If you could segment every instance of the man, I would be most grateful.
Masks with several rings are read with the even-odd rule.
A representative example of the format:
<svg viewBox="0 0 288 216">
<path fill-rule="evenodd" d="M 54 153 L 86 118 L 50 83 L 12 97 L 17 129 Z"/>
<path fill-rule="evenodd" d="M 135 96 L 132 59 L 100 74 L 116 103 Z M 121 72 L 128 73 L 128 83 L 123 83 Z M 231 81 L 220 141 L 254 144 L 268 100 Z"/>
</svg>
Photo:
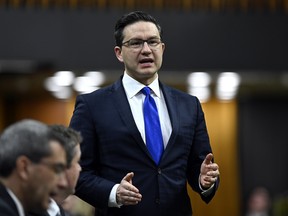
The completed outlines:
<svg viewBox="0 0 288 216">
<path fill-rule="evenodd" d="M 65 173 L 68 184 L 64 188 L 63 185 L 59 185 L 59 189 L 57 194 L 53 195 L 53 199 L 60 205 L 69 195 L 73 195 L 75 191 L 75 188 L 81 169 L 79 162 L 81 155 L 80 143 L 82 142 L 82 138 L 81 134 L 77 131 L 71 128 L 66 127 L 62 125 L 51 125 L 52 130 L 59 134 L 63 136 L 63 137 L 66 141 L 68 148 L 72 148 L 72 154 L 67 154 L 67 159 L 68 169 L 66 169 Z M 69 153 L 69 149 L 65 152 Z"/>
<path fill-rule="evenodd" d="M 64 173 L 66 166 L 66 154 L 63 145 L 63 140 L 52 133 L 48 126 L 40 122 L 32 120 L 22 120 L 8 127 L 1 136 L 0 141 L 0 210 L 1 216 L 23 216 L 29 211 L 42 211 L 48 209 L 50 197 L 58 191 L 56 185 L 61 185 L 65 186 L 67 183 Z"/>
<path fill-rule="evenodd" d="M 132 12 L 121 17 L 115 25 L 115 34 L 116 45 L 114 49 L 116 56 L 124 65 L 124 75 L 112 85 L 89 94 L 78 96 L 70 126 L 81 132 L 84 140 L 81 146 L 82 153 L 81 162 L 82 170 L 76 188 L 76 195 L 85 201 L 96 207 L 96 215 L 155 216 L 192 215 L 192 211 L 186 183 L 199 193 L 204 201 L 208 203 L 214 195 L 219 183 L 219 169 L 217 164 L 213 162 L 213 158 L 203 112 L 199 100 L 195 97 L 167 86 L 158 80 L 158 73 L 161 66 L 165 45 L 162 41 L 162 29 L 153 17 L 143 12 Z M 147 111 L 152 107 L 154 111 Z M 160 144 L 155 151 L 156 144 Z M 150 117 L 156 120 L 151 122 Z M 151 89 L 152 94 L 148 95 Z"/>
<path fill-rule="evenodd" d="M 80 143 L 82 142 L 82 138 L 79 132 L 76 131 L 71 128 L 68 128 L 62 125 L 55 124 L 49 126 L 52 131 L 55 135 L 60 136 L 65 141 L 64 145 L 67 157 L 67 168 L 65 171 L 65 177 L 67 181 L 67 185 L 59 184 L 57 186 L 57 193 L 53 193 L 51 197 L 49 207 L 47 211 L 42 212 L 30 212 L 29 215 L 32 216 L 65 216 L 65 212 L 61 205 L 66 198 L 70 195 L 74 194 L 75 188 L 79 175 L 81 168 L 79 164 L 80 156 L 81 156 Z"/>
</svg>

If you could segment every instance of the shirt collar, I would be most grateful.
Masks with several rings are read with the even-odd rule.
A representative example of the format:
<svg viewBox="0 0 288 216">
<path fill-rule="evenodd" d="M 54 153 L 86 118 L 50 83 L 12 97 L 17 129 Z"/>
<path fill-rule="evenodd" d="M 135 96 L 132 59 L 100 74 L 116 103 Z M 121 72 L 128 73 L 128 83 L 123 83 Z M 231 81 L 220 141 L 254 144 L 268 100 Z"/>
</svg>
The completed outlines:
<svg viewBox="0 0 288 216">
<path fill-rule="evenodd" d="M 25 216 L 23 207 L 21 203 L 14 193 L 9 189 L 7 188 L 6 187 L 7 191 L 14 201 L 16 205 L 18 212 L 20 216 Z"/>
<path fill-rule="evenodd" d="M 129 99 L 130 99 L 140 92 L 143 87 L 145 87 L 146 86 L 134 79 L 125 72 L 122 80 L 125 91 Z M 160 89 L 158 79 L 158 75 L 157 78 L 149 85 L 148 86 L 153 92 L 157 97 L 161 98 Z"/>
<path fill-rule="evenodd" d="M 60 213 L 60 209 L 56 202 L 52 199 L 50 199 L 49 208 L 48 206 L 47 213 L 48 211 L 49 215 L 56 216 L 59 211 Z"/>
</svg>

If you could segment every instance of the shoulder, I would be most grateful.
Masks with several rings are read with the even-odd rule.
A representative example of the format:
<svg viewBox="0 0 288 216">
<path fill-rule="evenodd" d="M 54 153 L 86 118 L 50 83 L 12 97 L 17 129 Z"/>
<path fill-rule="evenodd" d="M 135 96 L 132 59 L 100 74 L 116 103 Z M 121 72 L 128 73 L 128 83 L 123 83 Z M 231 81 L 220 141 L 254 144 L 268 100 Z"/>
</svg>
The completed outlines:
<svg viewBox="0 0 288 216">
<path fill-rule="evenodd" d="M 164 95 L 166 96 L 170 96 L 175 97 L 186 100 L 195 102 L 199 102 L 198 98 L 195 96 L 183 91 L 178 89 L 162 83 L 160 81 L 160 86 Z"/>
<path fill-rule="evenodd" d="M 77 96 L 77 99 L 91 100 L 95 100 L 95 99 L 99 98 L 99 99 L 107 97 L 117 91 L 122 89 L 124 90 L 121 80 L 122 79 L 120 79 L 115 82 L 114 83 L 107 86 L 105 86 L 94 91 L 89 93 L 82 94 Z"/>
<path fill-rule="evenodd" d="M 18 214 L 17 209 L 13 209 L 7 202 L 8 201 L 2 200 L 0 197 L 0 210 L 1 216 L 18 216 Z"/>
</svg>

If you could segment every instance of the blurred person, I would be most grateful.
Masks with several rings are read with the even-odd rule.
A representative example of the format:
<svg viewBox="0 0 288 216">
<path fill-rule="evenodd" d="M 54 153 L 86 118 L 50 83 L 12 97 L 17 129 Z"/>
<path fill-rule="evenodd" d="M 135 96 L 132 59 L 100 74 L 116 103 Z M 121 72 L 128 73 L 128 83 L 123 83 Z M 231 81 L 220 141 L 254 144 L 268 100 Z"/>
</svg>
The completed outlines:
<svg viewBox="0 0 288 216">
<path fill-rule="evenodd" d="M 62 137 L 64 141 L 64 147 L 66 152 L 67 158 L 67 168 L 65 171 L 65 177 L 67 181 L 67 185 L 59 184 L 57 186 L 58 188 L 57 193 L 52 194 L 50 201 L 49 207 L 47 211 L 39 212 L 29 212 L 29 216 L 39 216 L 43 215 L 52 216 L 64 216 L 68 214 L 61 206 L 63 202 L 69 195 L 74 194 L 75 188 L 79 175 L 81 168 L 79 162 L 81 155 L 80 144 L 82 141 L 82 137 L 80 133 L 75 130 L 71 128 L 66 127 L 63 125 L 59 125 L 55 124 L 49 126 L 53 133 L 58 136 Z"/>
<path fill-rule="evenodd" d="M 192 215 L 192 209 L 187 189 L 187 182 L 202 198 L 207 203 L 213 198 L 219 183 L 219 166 L 213 162 L 213 156 L 210 144 L 204 116 L 199 100 L 195 97 L 170 87 L 159 81 L 158 74 L 161 67 L 163 54 L 165 47 L 162 37 L 162 29 L 155 19 L 147 13 L 136 11 L 124 15 L 116 22 L 114 35 L 116 42 L 114 50 L 117 59 L 124 64 L 124 75 L 112 85 L 95 91 L 89 94 L 84 94 L 77 97 L 70 127 L 80 131 L 83 137 L 83 141 L 81 145 L 82 155 L 80 163 L 82 167 L 76 189 L 77 196 L 95 207 L 95 215 L 156 216 L 168 216 L 172 215 L 187 216 Z M 150 121 L 150 116 L 155 121 Z"/>
<path fill-rule="evenodd" d="M 52 130 L 59 133 L 60 134 L 64 137 L 67 143 L 69 143 L 69 148 L 72 148 L 72 154 L 67 154 L 68 156 L 67 158 L 68 168 L 65 172 L 68 183 L 64 188 L 62 184 L 59 186 L 63 188 L 59 188 L 58 193 L 53 196 L 54 200 L 59 204 L 63 202 L 68 196 L 74 194 L 75 190 L 75 188 L 81 169 L 79 162 L 81 155 L 80 143 L 81 143 L 83 139 L 82 138 L 81 133 L 71 128 L 60 125 L 51 125 Z"/>
<path fill-rule="evenodd" d="M 49 205 L 50 196 L 57 192 L 57 185 L 65 186 L 67 183 L 64 173 L 67 165 L 66 158 L 66 153 L 63 146 L 63 140 L 53 134 L 48 126 L 35 120 L 26 119 L 15 123 L 6 128 L 0 138 L 0 216 L 23 216 L 29 211 L 42 211 L 47 209 Z"/>
<path fill-rule="evenodd" d="M 248 209 L 246 215 L 247 216 L 270 216 L 271 204 L 270 196 L 268 191 L 266 188 L 262 187 L 256 187 L 251 193 L 248 200 Z"/>
</svg>

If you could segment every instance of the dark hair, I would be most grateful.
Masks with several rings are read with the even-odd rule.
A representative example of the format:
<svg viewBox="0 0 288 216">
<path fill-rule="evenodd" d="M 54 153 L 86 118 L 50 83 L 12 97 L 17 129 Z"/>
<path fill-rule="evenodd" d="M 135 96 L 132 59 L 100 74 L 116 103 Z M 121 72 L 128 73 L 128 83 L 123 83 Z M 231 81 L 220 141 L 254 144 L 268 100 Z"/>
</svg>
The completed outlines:
<svg viewBox="0 0 288 216">
<path fill-rule="evenodd" d="M 40 161 L 42 158 L 50 156 L 52 152 L 50 145 L 51 135 L 50 130 L 47 125 L 37 121 L 27 119 L 29 120 L 23 120 L 15 123 L 5 129 L 0 138 L 0 176 L 6 177 L 11 174 L 16 165 L 16 161 L 19 156 L 23 155 L 30 159 L 31 161 L 36 163 Z"/>
<path fill-rule="evenodd" d="M 81 134 L 77 131 L 71 128 L 60 125 L 55 124 L 49 126 L 51 129 L 54 136 L 64 140 L 64 147 L 66 154 L 67 164 L 69 168 L 71 164 L 71 162 L 72 160 L 75 155 L 76 151 L 75 147 L 83 141 Z"/>
<path fill-rule="evenodd" d="M 136 12 L 131 12 L 122 16 L 116 23 L 115 28 L 114 34 L 116 45 L 120 47 L 122 46 L 123 38 L 124 38 L 123 33 L 124 28 L 128 25 L 132 24 L 136 22 L 141 21 L 151 22 L 155 24 L 159 32 L 161 39 L 163 34 L 161 27 L 154 17 L 144 12 L 140 11 L 134 11 Z"/>
</svg>

